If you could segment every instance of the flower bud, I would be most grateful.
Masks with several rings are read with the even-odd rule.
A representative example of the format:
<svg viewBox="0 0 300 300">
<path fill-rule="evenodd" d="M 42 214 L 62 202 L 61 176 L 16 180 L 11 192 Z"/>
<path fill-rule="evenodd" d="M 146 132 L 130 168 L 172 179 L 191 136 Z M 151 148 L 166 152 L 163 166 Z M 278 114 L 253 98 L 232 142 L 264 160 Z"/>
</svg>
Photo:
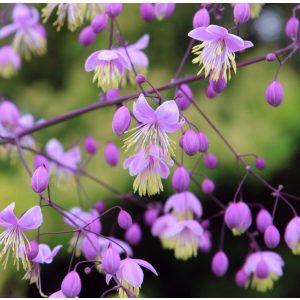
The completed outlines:
<svg viewBox="0 0 300 300">
<path fill-rule="evenodd" d="M 136 81 L 138 84 L 142 84 L 146 82 L 146 80 L 144 76 L 145 75 L 139 74 L 136 76 Z"/>
<path fill-rule="evenodd" d="M 265 92 L 265 96 L 267 101 L 271 106 L 276 107 L 280 105 L 282 101 L 284 94 L 283 88 L 281 84 L 276 80 L 275 80 L 268 86 Z"/>
<path fill-rule="evenodd" d="M 126 230 L 125 234 L 125 238 L 128 243 L 134 246 L 140 243 L 142 237 L 142 233 L 141 228 L 138 223 L 134 223 Z"/>
<path fill-rule="evenodd" d="M 68 298 L 73 298 L 77 297 L 80 293 L 81 289 L 81 280 L 77 272 L 76 271 L 72 271 L 68 273 L 63 280 L 61 285 L 61 289 L 64 295 Z"/>
<path fill-rule="evenodd" d="M 118 270 L 120 266 L 120 256 L 116 250 L 112 247 L 110 246 L 103 252 L 102 257 L 102 267 L 101 265 L 102 270 L 104 273 L 112 275 L 116 273 Z"/>
<path fill-rule="evenodd" d="M 255 166 L 258 170 L 262 170 L 266 167 L 266 163 L 264 159 L 261 157 L 257 157 L 255 161 Z"/>
<path fill-rule="evenodd" d="M 91 23 L 91 26 L 95 34 L 102 32 L 105 29 L 107 25 L 107 21 L 108 19 L 106 14 L 101 13 L 94 17 L 94 18 Z"/>
<path fill-rule="evenodd" d="M 211 264 L 212 271 L 216 276 L 220 277 L 224 276 L 228 269 L 229 263 L 228 259 L 226 255 L 223 251 L 218 251 L 214 256 L 212 260 L 212 266 Z"/>
<path fill-rule="evenodd" d="M 214 90 L 210 84 L 208 85 L 207 86 L 205 90 L 205 93 L 208 98 L 212 98 L 216 97 L 218 93 Z"/>
<path fill-rule="evenodd" d="M 204 161 L 205 166 L 209 169 L 215 169 L 217 167 L 218 163 L 218 158 L 213 154 L 210 153 L 205 156 Z"/>
<path fill-rule="evenodd" d="M 269 225 L 271 226 L 268 226 L 264 233 L 264 240 L 267 247 L 271 249 L 275 248 L 279 245 L 280 241 L 280 234 L 278 230 L 274 225 Z"/>
<path fill-rule="evenodd" d="M 203 192 L 203 193 L 208 194 L 213 193 L 215 189 L 215 185 L 213 181 L 207 178 L 205 178 L 201 184 L 201 188 Z"/>
<path fill-rule="evenodd" d="M 121 210 L 118 215 L 118 224 L 122 229 L 127 230 L 132 224 L 132 219 L 130 215 L 127 211 L 123 210 Z"/>
<path fill-rule="evenodd" d="M 148 3 L 144 3 L 140 5 L 140 14 L 143 20 L 147 22 L 149 22 L 153 21 L 155 17 L 154 6 L 152 4 Z"/>
<path fill-rule="evenodd" d="M 186 84 L 181 84 L 177 90 L 176 92 L 175 99 L 176 102 L 179 109 L 182 111 L 186 110 L 191 104 L 191 100 L 193 99 L 193 93 L 189 86 Z"/>
<path fill-rule="evenodd" d="M 156 208 L 149 208 L 145 211 L 144 216 L 144 221 L 146 225 L 150 226 L 154 225 L 153 224 L 156 220 L 159 214 L 159 210 Z"/>
<path fill-rule="evenodd" d="M 225 223 L 232 231 L 234 235 L 240 235 L 247 230 L 250 226 L 252 222 L 252 218 L 251 211 L 247 204 L 241 201 L 237 203 L 230 203 L 226 210 L 224 218 L 225 222 Z"/>
<path fill-rule="evenodd" d="M 183 148 L 184 152 L 190 156 L 195 155 L 199 150 L 199 138 L 196 132 L 191 129 L 190 129 L 186 131 L 183 137 L 183 142 L 182 140 Z"/>
<path fill-rule="evenodd" d="M 105 147 L 104 154 L 105 159 L 108 164 L 112 166 L 116 166 L 118 164 L 119 160 L 119 155 L 120 157 L 119 151 L 116 145 L 112 143 L 108 143 Z"/>
<path fill-rule="evenodd" d="M 19 120 L 20 116 L 19 111 L 16 105 L 11 102 L 11 101 L 6 100 L 1 103 L 0 104 L 0 124 L 4 126 L 16 126 L 19 124 Z"/>
<path fill-rule="evenodd" d="M 124 134 L 125 130 L 126 132 L 130 126 L 131 122 L 131 117 L 129 109 L 125 106 L 121 106 L 121 107 L 117 109 L 113 117 L 112 124 L 112 128 L 115 134 L 119 136 Z"/>
<path fill-rule="evenodd" d="M 110 102 L 116 100 L 119 96 L 120 98 L 120 93 L 118 89 L 109 89 L 107 92 L 102 94 L 100 98 L 100 102 Z"/>
<path fill-rule="evenodd" d="M 84 141 L 84 146 L 87 153 L 92 155 L 96 153 L 98 151 L 98 147 L 99 147 L 96 140 L 92 137 L 91 136 L 87 136 Z"/>
<path fill-rule="evenodd" d="M 221 93 L 227 86 L 227 82 L 222 76 L 216 81 L 211 79 L 209 80 L 209 84 L 213 90 L 214 91 L 217 93 Z"/>
<path fill-rule="evenodd" d="M 201 27 L 205 27 L 209 25 L 210 23 L 210 16 L 208 10 L 205 8 L 201 8 L 203 9 L 198 10 L 194 16 L 193 19 L 193 28 Z"/>
<path fill-rule="evenodd" d="M 262 233 L 264 233 L 268 226 L 272 225 L 272 217 L 270 213 L 265 209 L 261 209 L 257 215 L 256 220 L 256 226 L 258 230 Z"/>
<path fill-rule="evenodd" d="M 48 169 L 48 159 L 44 156 L 41 154 L 36 154 L 34 158 L 34 169 L 35 171 L 38 167 L 43 166 L 47 169 Z"/>
<path fill-rule="evenodd" d="M 236 273 L 235 280 L 236 284 L 240 287 L 244 287 L 248 280 L 249 279 L 247 273 L 242 269 L 240 270 Z"/>
<path fill-rule="evenodd" d="M 88 46 L 92 44 L 94 42 L 96 35 L 91 26 L 86 26 L 88 27 L 83 28 L 80 33 L 79 36 L 79 41 L 82 46 Z"/>
<path fill-rule="evenodd" d="M 33 240 L 26 244 L 26 245 L 25 249 L 28 260 L 30 260 L 30 261 L 34 259 L 38 254 L 39 250 L 38 242 L 35 240 Z"/>
<path fill-rule="evenodd" d="M 49 181 L 47 169 L 43 166 L 39 166 L 34 172 L 31 178 L 31 186 L 33 191 L 37 193 L 42 193 L 48 187 Z"/>
<path fill-rule="evenodd" d="M 110 16 L 115 17 L 119 15 L 122 11 L 123 7 L 123 4 L 121 3 L 106 3 L 105 6 L 106 14 L 107 12 Z"/>
<path fill-rule="evenodd" d="M 156 16 L 158 20 L 162 20 L 162 19 L 170 17 L 174 12 L 175 10 L 176 4 L 174 3 L 156 3 L 154 6 L 154 11 Z"/>
<path fill-rule="evenodd" d="M 275 53 L 268 53 L 266 56 L 266 60 L 269 62 L 275 61 L 276 60 L 276 56 Z"/>
<path fill-rule="evenodd" d="M 296 39 L 299 34 L 299 20 L 295 17 L 291 17 L 288 21 L 285 28 L 285 32 L 286 36 L 290 38 L 291 39 Z"/>
<path fill-rule="evenodd" d="M 172 177 L 172 185 L 174 190 L 178 193 L 180 193 L 185 191 L 188 189 L 190 182 L 190 175 L 188 171 L 182 166 L 179 166 L 175 171 Z"/>
<path fill-rule="evenodd" d="M 105 205 L 104 201 L 100 200 L 96 202 L 94 206 L 94 207 L 100 215 L 102 213 L 105 211 Z"/>
<path fill-rule="evenodd" d="M 82 242 L 82 251 L 87 260 L 95 260 L 99 254 L 100 252 L 100 246 L 99 241 L 96 235 L 92 233 L 88 233 L 87 236 L 85 236 Z"/>
<path fill-rule="evenodd" d="M 204 231 L 204 233 L 201 238 L 200 241 L 199 245 L 199 249 L 201 252 L 206 253 L 210 251 L 212 246 L 210 235 L 210 233 L 208 231 Z"/>
<path fill-rule="evenodd" d="M 235 22 L 238 24 L 243 24 L 249 21 L 250 17 L 250 4 L 246 3 L 236 3 L 238 4 L 234 4 L 234 11 L 233 11 Z"/>
<path fill-rule="evenodd" d="M 257 263 L 257 264 L 255 272 L 256 277 L 258 277 L 260 279 L 264 279 L 268 277 L 269 273 L 269 268 L 267 263 L 262 259 Z"/>
<path fill-rule="evenodd" d="M 199 143 L 199 152 L 205 153 L 208 150 L 209 146 L 209 141 L 207 137 L 204 133 L 200 132 L 198 133 Z"/>
</svg>

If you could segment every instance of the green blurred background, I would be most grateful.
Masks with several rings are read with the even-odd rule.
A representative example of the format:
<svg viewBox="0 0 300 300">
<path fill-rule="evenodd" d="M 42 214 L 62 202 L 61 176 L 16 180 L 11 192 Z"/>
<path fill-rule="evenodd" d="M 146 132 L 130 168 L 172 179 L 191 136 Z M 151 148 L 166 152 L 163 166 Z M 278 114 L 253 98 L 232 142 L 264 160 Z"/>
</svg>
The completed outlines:
<svg viewBox="0 0 300 300">
<path fill-rule="evenodd" d="M 268 168 L 261 174 L 275 185 L 282 184 L 291 193 L 298 193 L 298 171 L 300 164 L 300 145 L 299 56 L 295 55 L 292 60 L 283 67 L 279 77 L 285 92 L 283 104 L 277 109 L 271 108 L 265 101 L 264 92 L 267 85 L 273 80 L 278 64 L 264 62 L 237 70 L 238 74 L 232 78 L 227 89 L 222 94 L 211 100 L 204 95 L 205 82 L 196 82 L 191 84 L 197 102 L 237 150 L 241 153 L 255 153 L 266 158 Z M 100 33 L 92 46 L 84 48 L 78 43 L 78 31 L 71 33 L 64 29 L 58 34 L 49 21 L 46 25 L 48 36 L 48 53 L 42 57 L 35 57 L 31 62 L 25 62 L 18 76 L 9 80 L 0 79 L 0 95 L 15 102 L 23 112 L 31 112 L 37 119 L 46 118 L 98 101 L 100 90 L 91 82 L 93 74 L 84 72 L 83 65 L 88 55 L 94 51 L 107 47 L 108 32 Z M 175 260 L 172 252 L 162 250 L 159 241 L 151 237 L 148 228 L 144 227 L 144 236 L 141 244 L 134 248 L 136 257 L 149 260 L 158 269 L 159 277 L 155 278 L 146 271 L 146 277 L 141 294 L 146 297 L 281 297 L 300 296 L 298 280 L 300 274 L 299 257 L 293 256 L 282 243 L 278 250 L 286 262 L 284 277 L 279 280 L 272 291 L 264 294 L 237 288 L 234 283 L 234 273 L 242 264 L 248 248 L 248 241 L 245 237 L 234 238 L 226 231 L 225 250 L 231 259 L 229 273 L 222 279 L 213 277 L 210 270 L 211 255 L 217 250 L 221 223 L 217 222 L 212 225 L 213 247 L 209 254 L 201 254 L 185 263 Z M 144 23 L 140 18 L 137 4 L 125 4 L 123 13 L 118 20 L 125 36 L 132 44 L 145 33 L 150 33 L 150 44 L 146 52 L 150 59 L 150 65 L 148 79 L 155 85 L 168 82 L 174 74 L 189 41 L 187 34 L 192 28 L 192 16 L 200 5 L 194 4 L 178 4 L 174 16 L 161 22 Z M 103 160 L 103 148 L 109 140 L 121 146 L 122 139 L 114 136 L 111 129 L 111 119 L 114 111 L 114 107 L 98 110 L 34 134 L 41 149 L 52 136 L 58 138 L 66 148 L 79 142 L 81 148 L 84 135 L 93 135 L 101 145 L 100 150 L 88 166 L 88 171 L 122 191 L 131 191 L 132 180 L 122 168 L 121 161 L 117 168 L 108 167 Z M 267 53 L 284 46 L 290 42 L 283 35 L 284 22 L 291 16 L 292 4 L 266 4 L 262 16 L 242 27 L 241 36 L 254 42 L 255 47 L 237 56 L 237 60 L 241 61 Z M 199 168 L 216 181 L 218 197 L 226 203 L 232 198 L 236 188 L 236 161 L 217 136 L 192 108 L 184 113 L 208 135 L 211 146 L 210 151 L 219 157 L 220 167 L 213 171 L 206 171 L 201 163 Z M 31 192 L 28 175 L 18 159 L 12 166 L 9 161 L 0 160 L 0 173 L 1 209 L 14 200 L 17 204 L 16 211 L 20 213 L 37 203 L 38 199 Z M 44 236 L 42 241 L 53 246 L 61 242 L 64 246 L 52 265 L 43 267 L 42 276 L 45 293 L 51 293 L 59 289 L 60 283 L 68 267 L 68 242 L 70 235 Z M 9 266 L 0 278 L 0 296 L 39 296 L 34 286 L 29 287 L 27 282 L 22 281 L 23 273 Z M 262 202 L 268 209 L 272 207 L 273 199 L 268 191 L 250 177 L 244 189 L 244 197 L 246 201 Z M 85 187 L 90 201 L 94 202 L 104 198 L 108 206 L 119 203 L 112 194 L 101 187 L 83 178 L 80 183 Z M 63 189 L 52 188 L 52 195 L 56 202 L 66 208 L 79 204 L 79 197 L 74 184 Z M 98 296 L 106 287 L 103 279 L 94 271 L 91 275 L 81 275 L 84 282 L 82 296 Z M 44 222 L 42 231 L 52 231 L 67 230 L 60 216 L 47 207 L 43 210 Z M 276 220 L 282 230 L 292 215 L 286 206 L 279 204 Z M 203 202 L 205 218 L 214 212 L 214 207 L 200 191 L 196 185 L 193 189 Z M 233 26 L 231 5 L 225 6 L 225 23 L 228 28 Z M 172 193 L 170 182 L 165 181 L 165 192 L 155 199 L 162 202 Z M 198 68 L 191 64 L 191 56 L 182 74 L 195 74 Z M 142 210 L 127 204 L 127 209 L 140 221 Z M 108 233 L 114 218 L 108 217 L 103 220 L 104 233 Z M 266 26 L 270 30 L 279 28 L 273 39 L 265 36 Z M 172 98 L 175 93 L 172 89 L 163 93 L 166 98 Z M 132 86 L 121 90 L 122 95 L 133 91 Z M 191 166 L 193 159 L 185 158 L 186 165 Z M 28 153 L 27 158 L 32 163 L 33 156 Z M 122 239 L 122 231 L 116 233 Z M 1 4 L 1 9 L 10 7 Z M 89 202 L 85 199 L 85 209 Z M 44 5 L 36 5 L 39 9 Z M 267 19 L 267 23 L 260 21 Z"/>
</svg>

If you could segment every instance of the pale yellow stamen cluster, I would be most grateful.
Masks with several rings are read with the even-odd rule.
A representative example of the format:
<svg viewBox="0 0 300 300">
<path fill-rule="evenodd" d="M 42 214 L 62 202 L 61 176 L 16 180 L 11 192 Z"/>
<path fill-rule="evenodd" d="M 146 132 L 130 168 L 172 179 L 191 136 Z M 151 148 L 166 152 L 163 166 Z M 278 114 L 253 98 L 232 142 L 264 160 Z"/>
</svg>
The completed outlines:
<svg viewBox="0 0 300 300">
<path fill-rule="evenodd" d="M 11 64 L 7 63 L 9 64 L 6 64 L 0 67 L 0 76 L 2 76 L 4 78 L 9 78 L 13 76 L 17 73 L 17 69 Z"/>
<path fill-rule="evenodd" d="M 124 280 L 120 280 L 120 282 L 122 285 L 124 287 L 132 293 L 137 297 L 139 296 L 140 288 L 136 288 L 134 287 L 126 281 Z M 123 288 L 119 288 L 118 290 L 119 294 L 119 297 L 122 298 L 128 298 L 129 296 Z"/>
<path fill-rule="evenodd" d="M 272 289 L 274 285 L 274 282 L 278 280 L 279 278 L 276 274 L 272 273 L 270 273 L 268 277 L 264 279 L 261 279 L 257 277 L 254 275 L 252 277 L 246 285 L 246 287 L 250 287 L 249 286 L 254 289 L 255 289 L 260 292 L 265 292 L 268 290 Z"/>
</svg>

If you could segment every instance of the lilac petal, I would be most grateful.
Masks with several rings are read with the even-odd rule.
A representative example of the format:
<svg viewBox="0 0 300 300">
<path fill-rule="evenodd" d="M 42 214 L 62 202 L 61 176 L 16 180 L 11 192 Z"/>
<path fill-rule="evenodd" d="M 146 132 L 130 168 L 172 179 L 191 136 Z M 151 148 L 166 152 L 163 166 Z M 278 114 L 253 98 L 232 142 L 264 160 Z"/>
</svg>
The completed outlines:
<svg viewBox="0 0 300 300">
<path fill-rule="evenodd" d="M 72 227 L 76 226 L 74 225 L 75 224 L 70 221 L 72 220 L 73 222 L 77 222 L 78 218 L 75 216 L 81 216 L 83 213 L 82 209 L 78 207 L 75 207 L 70 210 L 71 211 L 64 213 L 69 217 L 64 217 L 64 222 L 68 225 Z"/>
<path fill-rule="evenodd" d="M 142 172 L 148 165 L 148 159 L 145 159 L 144 155 L 143 157 L 136 158 L 136 159 L 132 161 L 129 168 L 129 172 L 130 176 L 134 176 Z"/>
<path fill-rule="evenodd" d="M 295 220 L 290 221 L 285 230 L 284 237 L 285 241 L 287 244 L 291 249 L 295 247 L 299 240 L 299 233 L 297 229 L 296 222 L 297 219 L 293 219 Z"/>
<path fill-rule="evenodd" d="M 50 295 L 49 298 L 66 298 L 62 291 L 60 290 Z"/>
<path fill-rule="evenodd" d="M 49 256 L 46 258 L 45 263 L 49 264 L 52 263 L 53 259 L 58 253 L 59 251 L 62 247 L 62 245 L 56 245 L 58 246 L 54 247 Z"/>
<path fill-rule="evenodd" d="M 218 38 L 221 38 L 227 35 L 228 34 L 228 30 L 226 28 L 216 25 L 209 25 L 207 28 L 207 32 L 213 35 L 218 36 Z"/>
<path fill-rule="evenodd" d="M 66 157 L 70 159 L 70 161 L 74 162 L 75 164 L 81 161 L 81 153 L 80 148 L 76 146 L 77 147 L 74 147 L 65 153 Z"/>
<path fill-rule="evenodd" d="M 247 48 L 253 47 L 255 45 L 250 41 L 244 41 L 244 46 L 245 50 Z"/>
<path fill-rule="evenodd" d="M 137 159 L 136 158 L 136 155 L 132 155 L 132 156 L 126 159 L 123 163 L 123 167 L 124 169 L 128 169 L 133 160 Z"/>
<path fill-rule="evenodd" d="M 126 258 L 128 259 L 125 259 L 121 262 L 120 273 L 118 272 L 121 276 L 121 278 L 128 282 L 132 286 L 137 288 L 140 287 L 143 282 L 144 276 L 143 272 L 140 266 L 131 259 Z"/>
<path fill-rule="evenodd" d="M 111 278 L 112 280 L 112 275 L 107 274 L 105 277 L 106 284 L 109 285 Z"/>
<path fill-rule="evenodd" d="M 244 40 L 237 36 L 232 34 L 229 34 L 226 38 L 225 40 L 226 46 L 230 52 L 235 52 L 243 50 L 246 48 Z M 252 43 L 248 41 L 249 46 L 247 47 L 251 47 L 251 43 L 253 47 L 253 44 Z"/>
<path fill-rule="evenodd" d="M 17 25 L 15 24 L 10 24 L 6 26 L 5 26 L 0 29 L 0 39 L 3 38 L 4 38 L 13 33 L 17 30 Z"/>
<path fill-rule="evenodd" d="M 184 228 L 184 224 L 182 220 L 181 222 L 178 222 L 174 224 L 168 228 L 166 230 L 163 235 L 163 237 L 167 238 L 171 238 L 175 236 L 181 232 Z"/>
<path fill-rule="evenodd" d="M 203 233 L 203 229 L 201 225 L 196 221 L 192 220 L 186 220 L 188 221 L 183 221 L 185 222 L 185 226 L 189 228 L 195 235 L 201 236 Z"/>
<path fill-rule="evenodd" d="M 203 41 L 213 41 L 218 39 L 224 35 L 228 34 L 226 29 L 215 25 L 211 25 L 207 27 L 200 27 L 193 30 L 188 33 L 189 34 L 187 35 L 196 40 Z"/>
<path fill-rule="evenodd" d="M 145 124 L 152 123 L 156 120 L 156 117 L 155 112 L 152 107 L 150 107 L 146 99 L 143 94 L 140 94 L 140 95 L 137 101 L 133 105 L 133 113 L 137 120 L 140 122 Z"/>
<path fill-rule="evenodd" d="M 149 34 L 144 34 L 137 42 L 133 44 L 128 47 L 128 48 L 132 49 L 131 48 L 135 49 L 140 50 L 144 49 L 148 47 L 150 38 Z"/>
<path fill-rule="evenodd" d="M 148 57 L 144 52 L 137 50 L 128 50 L 128 54 L 131 60 L 133 65 L 139 67 L 148 67 L 149 63 L 149 61 Z"/>
<path fill-rule="evenodd" d="M 176 217 L 170 214 L 166 214 L 158 218 L 154 223 L 151 229 L 151 234 L 154 236 L 160 236 L 163 232 L 167 228 L 175 223 L 176 223 Z"/>
<path fill-rule="evenodd" d="M 125 252 L 129 257 L 134 255 L 131 247 L 125 242 L 122 240 L 118 239 L 114 237 L 109 237 L 110 239 L 111 240 L 115 242 L 116 243 L 111 243 L 111 246 L 120 254 Z"/>
<path fill-rule="evenodd" d="M 18 220 L 18 226 L 23 230 L 29 230 L 38 228 L 42 223 L 43 222 L 43 218 L 40 206 L 35 206 L 25 212 L 23 216 Z"/>
<path fill-rule="evenodd" d="M 50 157 L 55 159 L 59 159 L 64 152 L 64 150 L 60 142 L 56 139 L 52 139 L 48 141 L 45 148 L 46 152 Z"/>
<path fill-rule="evenodd" d="M 283 275 L 282 267 L 284 264 L 283 260 L 282 259 L 277 253 L 269 251 L 264 251 L 262 256 L 263 256 L 264 261 L 266 262 L 269 268 L 271 273 L 275 273 L 276 275 L 281 276 Z"/>
<path fill-rule="evenodd" d="M 168 130 L 172 129 L 172 126 L 178 124 L 179 116 L 179 110 L 177 105 L 175 101 L 174 100 L 170 100 L 165 102 L 157 108 L 155 113 L 156 115 L 159 126 L 162 130 L 169 132 Z"/>
<path fill-rule="evenodd" d="M 98 55 L 99 55 L 101 51 L 97 51 L 93 53 L 87 58 L 87 59 L 85 63 L 85 65 L 84 67 L 86 72 L 90 72 L 90 71 L 94 70 L 99 63 L 99 60 Z"/>
<path fill-rule="evenodd" d="M 17 224 L 18 220 L 14 213 L 15 203 L 13 202 L 5 208 L 0 212 L 0 226 L 7 228 L 11 227 L 13 225 Z"/>
<path fill-rule="evenodd" d="M 192 193 L 188 191 L 183 193 L 185 194 L 185 197 L 187 197 L 188 207 L 191 208 L 194 213 L 199 217 L 201 217 L 203 212 L 202 206 L 200 200 Z"/>
<path fill-rule="evenodd" d="M 161 161 L 160 164 L 159 173 L 161 177 L 161 178 L 165 179 L 168 178 L 170 171 L 168 166 L 165 162 Z"/>
<path fill-rule="evenodd" d="M 149 270 L 157 276 L 158 276 L 157 272 L 151 264 L 144 260 L 138 259 L 132 259 L 132 260 L 145 268 Z"/>
<path fill-rule="evenodd" d="M 119 51 L 117 52 L 118 56 L 118 59 L 121 65 L 127 69 L 130 70 L 132 69 L 132 66 L 127 54 L 125 50 L 122 52 L 123 51 Z M 131 54 L 130 57 L 131 59 Z"/>
<path fill-rule="evenodd" d="M 38 254 L 32 261 L 34 262 L 43 264 L 48 256 L 51 254 L 51 250 L 50 247 L 46 244 L 39 244 L 38 248 L 39 246 Z"/>
</svg>

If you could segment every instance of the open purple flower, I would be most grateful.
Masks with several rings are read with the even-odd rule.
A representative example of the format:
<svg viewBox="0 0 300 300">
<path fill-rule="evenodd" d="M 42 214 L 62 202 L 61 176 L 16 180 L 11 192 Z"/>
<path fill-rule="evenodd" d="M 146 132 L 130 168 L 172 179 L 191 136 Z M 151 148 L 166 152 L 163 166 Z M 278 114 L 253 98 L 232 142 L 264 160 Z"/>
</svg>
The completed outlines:
<svg viewBox="0 0 300 300">
<path fill-rule="evenodd" d="M 16 52 L 13 47 L 6 45 L 5 45 L 0 48 L 0 76 L 5 77 L 3 78 L 8 78 L 16 74 L 19 69 L 20 69 L 21 65 L 21 60 L 20 56 Z"/>
<path fill-rule="evenodd" d="M 18 219 L 14 213 L 15 203 L 13 202 L 5 208 L 0 212 L 0 226 L 6 229 L 0 234 L 0 245 L 3 247 L 0 253 L 0 260 L 4 259 L 3 260 L 4 269 L 6 268 L 7 262 L 11 252 L 14 257 L 14 264 L 16 264 L 19 270 L 19 260 L 21 260 L 24 269 L 27 270 L 30 266 L 27 256 L 26 251 L 26 246 L 29 242 L 26 237 L 23 231 L 32 230 L 38 228 L 42 224 L 43 220 L 40 206 L 35 206 L 28 210 Z"/>
<path fill-rule="evenodd" d="M 215 25 L 208 25 L 210 26 L 197 28 L 189 32 L 189 36 L 194 39 L 203 42 L 199 45 L 196 45 L 192 51 L 197 57 L 193 59 L 193 62 L 203 66 L 198 73 L 199 75 L 204 70 L 205 77 L 207 77 L 211 74 L 212 80 L 217 81 L 222 76 L 226 81 L 231 78 L 231 67 L 236 74 L 235 53 L 246 49 L 253 46 L 253 43 L 249 41 L 245 41 L 236 35 L 230 34 L 226 28 Z"/>
</svg>

